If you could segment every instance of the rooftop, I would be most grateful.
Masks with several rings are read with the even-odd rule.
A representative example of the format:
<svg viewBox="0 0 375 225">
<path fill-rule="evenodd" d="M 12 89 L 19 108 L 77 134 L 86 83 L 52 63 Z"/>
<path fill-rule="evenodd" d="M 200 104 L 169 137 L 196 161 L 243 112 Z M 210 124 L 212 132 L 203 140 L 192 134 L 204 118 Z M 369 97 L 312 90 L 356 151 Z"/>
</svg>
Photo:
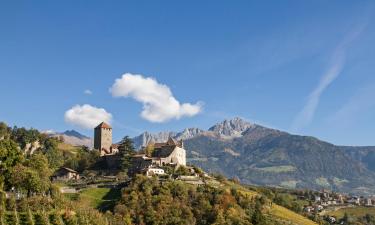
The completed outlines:
<svg viewBox="0 0 375 225">
<path fill-rule="evenodd" d="M 100 123 L 96 128 L 104 128 L 111 129 L 112 127 L 108 124 L 104 122 Z"/>
</svg>

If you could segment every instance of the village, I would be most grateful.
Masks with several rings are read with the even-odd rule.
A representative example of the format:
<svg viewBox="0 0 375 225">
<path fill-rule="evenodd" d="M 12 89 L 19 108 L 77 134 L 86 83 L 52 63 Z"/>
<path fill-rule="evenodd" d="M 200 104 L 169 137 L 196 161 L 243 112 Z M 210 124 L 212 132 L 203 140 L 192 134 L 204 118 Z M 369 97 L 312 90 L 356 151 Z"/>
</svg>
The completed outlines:
<svg viewBox="0 0 375 225">
<path fill-rule="evenodd" d="M 322 216 L 329 215 L 330 212 L 345 208 L 362 207 L 375 207 L 375 196 L 369 197 L 359 196 L 351 194 L 347 194 L 339 193 L 328 190 L 322 189 L 324 190 L 314 192 L 312 196 L 297 196 L 301 200 L 306 200 L 312 203 L 304 207 L 303 211 L 307 214 L 311 215 L 316 214 Z M 327 221 L 332 224 L 336 223 L 336 218 L 331 216 L 327 216 Z"/>
</svg>

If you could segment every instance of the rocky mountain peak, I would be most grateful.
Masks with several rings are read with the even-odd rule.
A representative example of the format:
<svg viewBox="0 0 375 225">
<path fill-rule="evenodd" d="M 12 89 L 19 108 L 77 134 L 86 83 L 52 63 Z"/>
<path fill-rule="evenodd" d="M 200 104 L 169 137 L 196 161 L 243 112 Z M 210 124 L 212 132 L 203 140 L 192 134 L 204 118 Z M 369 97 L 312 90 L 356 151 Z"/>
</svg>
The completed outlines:
<svg viewBox="0 0 375 225">
<path fill-rule="evenodd" d="M 152 142 L 156 143 L 157 142 L 163 142 L 167 141 L 169 137 L 174 137 L 176 136 L 176 132 L 170 132 L 168 131 L 155 133 L 151 133 L 146 131 L 138 136 L 137 136 L 132 139 L 135 147 L 138 149 L 145 146 L 149 143 Z"/>
<path fill-rule="evenodd" d="M 185 128 L 182 132 L 178 133 L 174 138 L 178 140 L 186 140 L 194 137 L 205 132 L 204 130 L 197 128 Z"/>
<path fill-rule="evenodd" d="M 232 119 L 227 119 L 217 124 L 210 128 L 209 127 L 209 131 L 210 131 L 221 136 L 232 137 L 238 137 L 242 135 L 242 133 L 250 128 L 253 128 L 258 126 L 254 124 L 244 120 L 242 118 L 236 117 Z"/>
</svg>

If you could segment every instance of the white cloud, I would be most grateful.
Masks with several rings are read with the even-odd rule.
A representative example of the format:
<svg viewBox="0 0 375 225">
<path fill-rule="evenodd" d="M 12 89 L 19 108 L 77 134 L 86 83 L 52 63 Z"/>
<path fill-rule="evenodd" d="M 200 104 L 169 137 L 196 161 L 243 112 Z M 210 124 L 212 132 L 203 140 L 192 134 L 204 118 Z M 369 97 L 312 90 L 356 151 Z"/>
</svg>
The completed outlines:
<svg viewBox="0 0 375 225">
<path fill-rule="evenodd" d="M 112 116 L 110 112 L 109 114 L 104 108 L 99 108 L 92 106 L 88 104 L 83 104 L 85 105 L 76 105 L 74 106 L 70 109 L 66 111 L 64 117 L 66 122 L 86 129 L 91 129 L 93 128 L 103 121 L 110 124 L 112 120 Z"/>
<path fill-rule="evenodd" d="M 84 94 L 88 95 L 92 95 L 93 93 L 91 90 L 87 89 L 84 91 Z"/>
<path fill-rule="evenodd" d="M 320 81 L 313 91 L 309 95 L 306 103 L 293 122 L 292 127 L 292 131 L 298 131 L 302 128 L 310 124 L 315 114 L 316 109 L 319 104 L 321 96 L 325 90 L 329 87 L 341 73 L 345 63 L 346 55 L 346 51 L 348 46 L 362 31 L 366 25 L 364 24 L 344 38 L 344 39 L 338 46 L 335 50 L 332 56 L 330 64 L 326 72 L 322 76 Z"/>
<path fill-rule="evenodd" d="M 164 122 L 173 119 L 179 119 L 182 117 L 191 117 L 201 112 L 202 110 L 202 103 L 199 102 L 195 104 L 185 103 L 181 104 L 173 95 L 169 87 L 163 84 L 158 83 L 154 78 L 148 77 L 144 77 L 141 75 L 135 75 L 127 73 L 120 78 L 115 80 L 115 82 L 110 89 L 112 96 L 117 97 L 130 97 L 143 104 L 143 110 L 141 113 L 141 117 L 151 122 Z"/>
</svg>

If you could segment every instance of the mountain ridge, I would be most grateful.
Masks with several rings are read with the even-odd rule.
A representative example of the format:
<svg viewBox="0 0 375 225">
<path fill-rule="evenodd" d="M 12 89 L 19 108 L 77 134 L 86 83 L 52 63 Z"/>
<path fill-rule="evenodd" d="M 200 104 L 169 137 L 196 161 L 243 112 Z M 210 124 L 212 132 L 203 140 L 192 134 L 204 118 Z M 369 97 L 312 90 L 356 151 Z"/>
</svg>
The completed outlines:
<svg viewBox="0 0 375 225">
<path fill-rule="evenodd" d="M 375 166 L 370 166 L 375 164 L 375 147 L 354 147 L 338 146 L 311 136 L 305 136 L 295 135 L 282 131 L 265 127 L 254 123 L 250 123 L 237 117 L 217 123 L 207 130 L 201 130 L 183 138 L 187 152 L 188 161 L 206 170 L 214 173 L 218 172 L 230 177 L 236 177 L 245 183 L 290 188 L 328 188 L 339 191 L 361 193 L 374 193 L 375 187 Z M 162 132 L 168 135 L 154 137 L 153 134 L 147 133 L 150 140 L 165 141 L 169 136 L 178 139 L 177 132 Z M 147 142 L 141 143 L 137 141 L 138 147 L 146 145 Z"/>
<path fill-rule="evenodd" d="M 75 130 L 67 130 L 63 132 L 56 132 L 50 131 L 44 132 L 46 134 L 50 137 L 55 137 L 62 140 L 66 143 L 75 146 L 85 146 L 89 148 L 93 148 L 93 139 L 89 137 L 82 134 Z"/>
</svg>

